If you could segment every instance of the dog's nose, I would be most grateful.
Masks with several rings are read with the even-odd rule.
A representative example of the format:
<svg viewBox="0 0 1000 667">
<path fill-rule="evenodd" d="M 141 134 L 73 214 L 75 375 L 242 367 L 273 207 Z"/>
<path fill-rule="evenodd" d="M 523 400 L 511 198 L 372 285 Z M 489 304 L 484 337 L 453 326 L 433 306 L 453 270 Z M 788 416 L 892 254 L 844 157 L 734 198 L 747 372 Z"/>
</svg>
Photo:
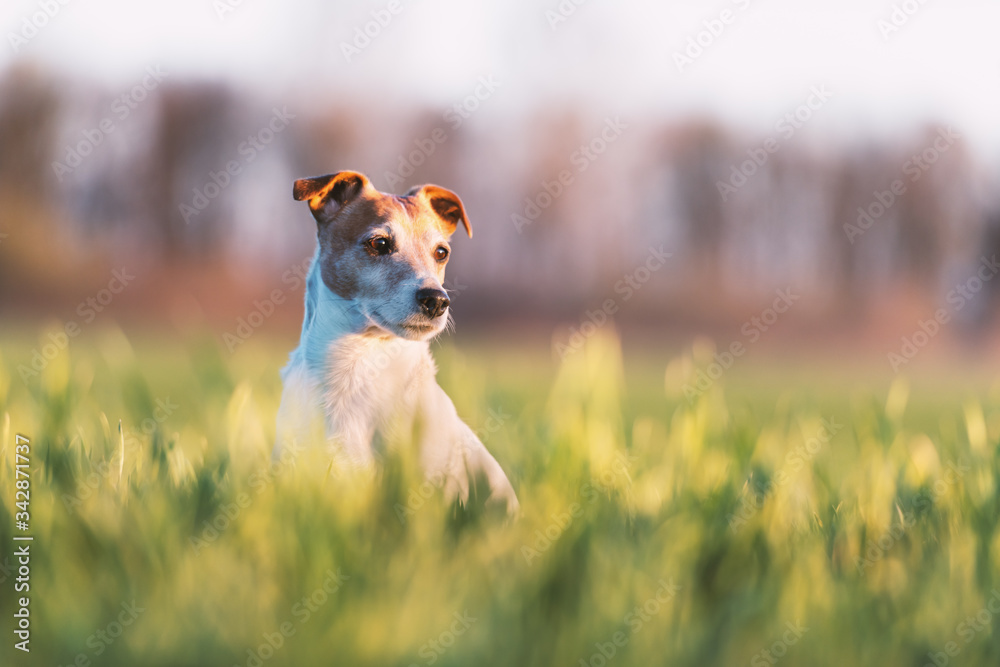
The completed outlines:
<svg viewBox="0 0 1000 667">
<path fill-rule="evenodd" d="M 437 318 L 445 312 L 450 304 L 450 300 L 446 292 L 442 290 L 433 288 L 425 288 L 417 291 L 416 298 L 424 314 L 431 319 Z"/>
</svg>

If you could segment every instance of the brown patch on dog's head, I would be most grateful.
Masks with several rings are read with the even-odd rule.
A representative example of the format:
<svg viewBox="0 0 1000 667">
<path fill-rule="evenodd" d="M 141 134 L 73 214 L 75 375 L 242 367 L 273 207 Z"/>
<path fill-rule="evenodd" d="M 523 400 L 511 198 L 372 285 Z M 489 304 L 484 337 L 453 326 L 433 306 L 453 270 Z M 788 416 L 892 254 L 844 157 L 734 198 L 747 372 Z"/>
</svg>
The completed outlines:
<svg viewBox="0 0 1000 667">
<path fill-rule="evenodd" d="M 429 289 L 444 295 L 442 284 L 450 251 L 448 240 L 461 222 L 471 237 L 471 226 L 461 200 L 453 193 L 437 186 L 427 185 L 412 189 L 405 197 L 378 192 L 363 174 L 355 172 L 340 173 L 296 181 L 293 194 L 297 200 L 307 200 L 318 225 L 319 259 L 322 279 L 328 288 L 343 299 L 351 300 L 376 328 L 394 335 L 414 339 L 426 339 L 442 330 L 447 319 L 437 311 L 421 311 L 417 291 L 426 296 Z"/>
<path fill-rule="evenodd" d="M 469 237 L 472 238 L 472 229 L 461 199 L 454 193 L 444 188 L 435 185 L 428 184 L 412 188 L 405 196 L 421 199 L 427 202 L 435 213 L 450 227 L 450 233 L 454 233 L 459 222 L 462 223 Z"/>
<path fill-rule="evenodd" d="M 357 172 L 343 171 L 333 174 L 296 180 L 293 186 L 293 198 L 298 201 L 307 200 L 311 211 L 319 224 L 330 221 L 341 209 L 365 191 L 373 189 L 367 177 Z"/>
</svg>

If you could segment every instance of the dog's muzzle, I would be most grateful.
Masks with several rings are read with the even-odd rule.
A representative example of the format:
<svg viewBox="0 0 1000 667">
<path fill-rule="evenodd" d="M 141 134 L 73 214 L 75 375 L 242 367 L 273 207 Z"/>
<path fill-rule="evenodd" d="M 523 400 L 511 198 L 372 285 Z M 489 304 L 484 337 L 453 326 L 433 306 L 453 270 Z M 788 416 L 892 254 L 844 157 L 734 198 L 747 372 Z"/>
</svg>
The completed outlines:
<svg viewBox="0 0 1000 667">
<path fill-rule="evenodd" d="M 450 304 L 450 300 L 446 292 L 442 290 L 433 288 L 425 288 L 417 291 L 416 295 L 416 299 L 424 315 L 431 319 L 435 319 L 440 316 L 446 311 Z"/>
</svg>

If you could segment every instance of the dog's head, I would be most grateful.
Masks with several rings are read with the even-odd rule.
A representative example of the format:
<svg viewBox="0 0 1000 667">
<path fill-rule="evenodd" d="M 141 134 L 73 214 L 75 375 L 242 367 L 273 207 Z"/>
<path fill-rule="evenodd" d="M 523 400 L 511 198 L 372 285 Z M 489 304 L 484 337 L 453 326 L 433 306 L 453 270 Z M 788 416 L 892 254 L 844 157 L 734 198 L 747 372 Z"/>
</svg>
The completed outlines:
<svg viewBox="0 0 1000 667">
<path fill-rule="evenodd" d="M 386 333 L 410 340 L 427 340 L 441 332 L 447 324 L 450 301 L 443 287 L 445 269 L 450 253 L 449 240 L 461 222 L 471 238 L 472 230 L 462 202 L 454 193 L 434 185 L 415 187 L 402 197 L 378 192 L 362 173 L 345 171 L 334 174 L 298 180 L 294 184 L 293 195 L 296 200 L 306 200 L 318 225 L 319 260 L 322 279 L 330 290 L 356 307 L 369 326 Z"/>
</svg>

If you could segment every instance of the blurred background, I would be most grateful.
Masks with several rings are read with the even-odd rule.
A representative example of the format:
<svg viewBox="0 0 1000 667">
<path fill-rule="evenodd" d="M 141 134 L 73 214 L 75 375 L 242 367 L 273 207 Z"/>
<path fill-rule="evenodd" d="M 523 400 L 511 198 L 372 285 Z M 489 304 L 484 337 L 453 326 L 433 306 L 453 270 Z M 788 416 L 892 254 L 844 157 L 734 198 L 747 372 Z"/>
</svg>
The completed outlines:
<svg viewBox="0 0 1000 667">
<path fill-rule="evenodd" d="M 997 316 L 1000 263 L 1000 4 L 983 0 L 710 0 L 706 2 L 377 0 L 353 3 L 306 0 L 3 0 L 0 20 L 0 545 L 31 529 L 32 656 L 0 642 L 0 665 L 312 665 L 605 665 L 746 665 L 810 666 L 923 664 L 1000 665 L 1000 463 L 1000 320 Z M 315 248 L 315 221 L 292 195 L 293 180 L 347 169 L 365 172 L 379 190 L 400 193 L 428 181 L 456 191 L 466 203 L 475 238 L 456 233 L 447 278 L 458 328 L 434 345 L 439 383 L 512 480 L 525 514 L 506 527 L 444 502 L 420 476 L 407 443 L 389 447 L 375 478 L 338 470 L 318 448 L 290 465 L 270 465 L 283 365 L 301 327 L 303 278 Z M 27 504 L 15 504 L 15 433 L 30 439 L 30 527 L 14 523 Z M 326 581 L 333 566 L 350 578 L 304 628 L 294 610 Z M 12 617 L 15 556 L 0 546 L 0 618 Z M 482 621 L 460 640 L 447 630 L 464 610 Z M 149 610 L 131 630 L 117 623 L 125 603 Z M 274 633 L 288 619 L 300 634 L 276 653 Z M 631 611 L 655 602 L 658 615 L 636 630 Z M 791 622 L 812 628 L 796 649 L 786 643 Z M 660 609 L 661 580 L 681 586 Z M 607 649 L 627 629 L 627 650 Z M 103 628 L 118 642 L 94 644 Z"/>
<path fill-rule="evenodd" d="M 897 371 L 889 355 L 911 345 L 928 350 L 919 360 L 963 358 L 977 363 L 997 351 L 992 255 L 1000 248 L 1000 197 L 997 180 L 1000 49 L 992 33 L 1000 7 L 985 0 L 938 3 L 847 0 L 837 3 L 737 0 L 673 3 L 582 1 L 475 3 L 441 0 L 346 3 L 195 0 L 138 5 L 120 0 L 8 0 L 0 11 L 6 44 L 0 51 L 0 311 L 7 331 L 34 331 L 42 323 L 110 321 L 168 336 L 208 328 L 229 351 L 247 330 L 287 338 L 290 349 L 301 317 L 301 273 L 314 249 L 315 226 L 306 208 L 290 198 L 293 179 L 349 169 L 365 172 L 382 191 L 401 193 L 416 183 L 436 182 L 463 196 L 476 238 L 457 238 L 449 275 L 459 335 L 526 336 L 557 349 L 613 299 L 614 319 L 626 339 L 673 347 L 701 334 L 781 352 L 863 360 Z M 794 306 L 762 327 L 751 323 L 775 302 L 777 290 L 794 295 Z M 949 317 L 926 341 L 918 335 L 939 308 Z"/>
</svg>

